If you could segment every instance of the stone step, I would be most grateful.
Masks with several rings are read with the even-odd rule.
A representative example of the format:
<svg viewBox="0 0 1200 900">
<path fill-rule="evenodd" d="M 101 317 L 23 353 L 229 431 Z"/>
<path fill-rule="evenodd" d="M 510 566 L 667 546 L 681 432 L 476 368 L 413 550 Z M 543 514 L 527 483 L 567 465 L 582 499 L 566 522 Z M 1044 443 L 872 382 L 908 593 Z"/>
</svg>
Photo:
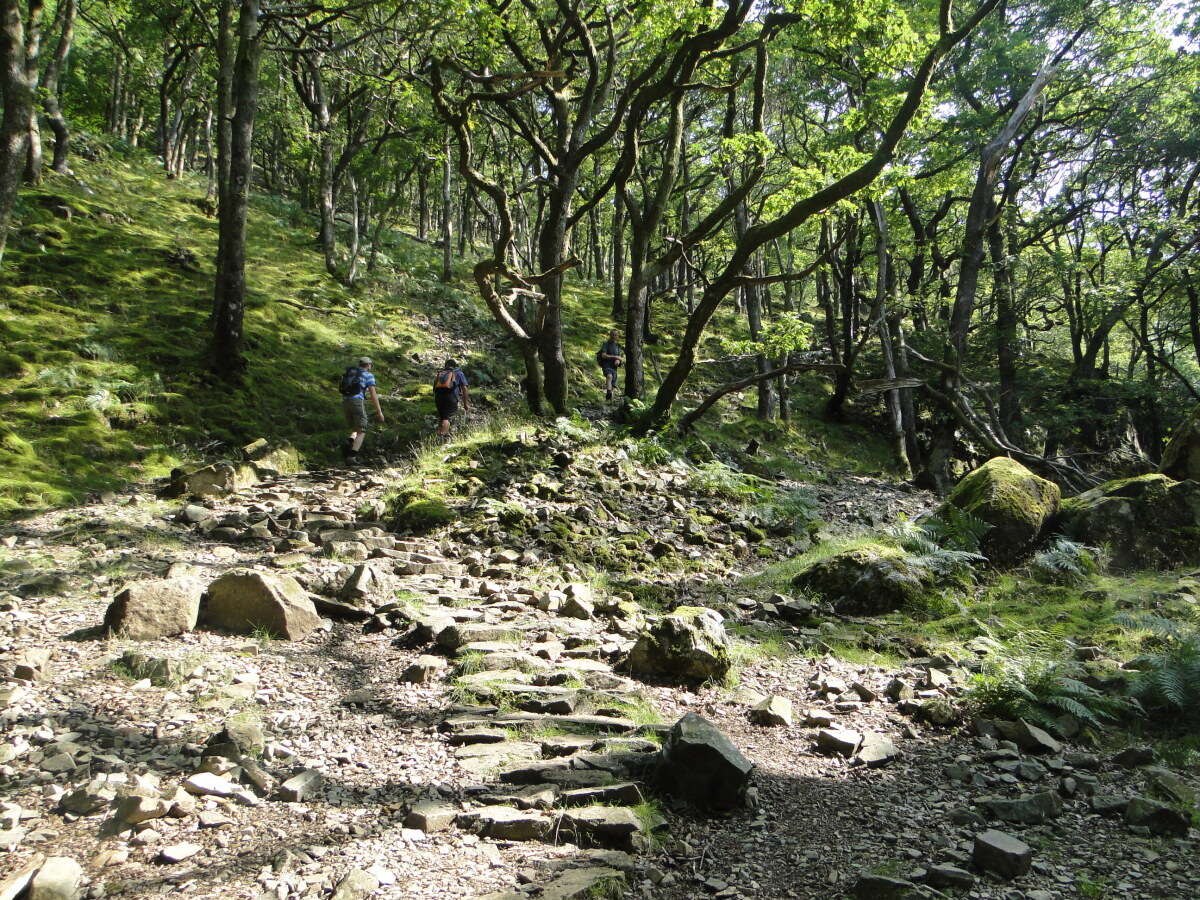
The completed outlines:
<svg viewBox="0 0 1200 900">
<path fill-rule="evenodd" d="M 637 730 L 638 724 L 628 719 L 588 714 L 560 715 L 518 712 L 495 716 L 489 723 L 498 727 L 513 727 L 553 729 L 558 728 L 568 731 L 627 733 Z"/>
<path fill-rule="evenodd" d="M 482 836 L 498 840 L 509 840 L 520 841 L 541 840 L 549 836 L 554 827 L 556 819 L 551 816 L 534 810 L 520 810 L 506 806 L 490 806 L 464 812 L 459 815 L 456 822 L 461 828 L 475 831 Z"/>
<path fill-rule="evenodd" d="M 466 745 L 500 743 L 510 739 L 510 733 L 503 729 L 482 727 L 478 727 L 451 733 L 446 740 L 452 745 Z"/>
<path fill-rule="evenodd" d="M 561 791 L 555 803 L 564 807 L 607 805 L 636 806 L 646 799 L 641 785 L 636 782 L 620 782 L 615 784 Z"/>
</svg>

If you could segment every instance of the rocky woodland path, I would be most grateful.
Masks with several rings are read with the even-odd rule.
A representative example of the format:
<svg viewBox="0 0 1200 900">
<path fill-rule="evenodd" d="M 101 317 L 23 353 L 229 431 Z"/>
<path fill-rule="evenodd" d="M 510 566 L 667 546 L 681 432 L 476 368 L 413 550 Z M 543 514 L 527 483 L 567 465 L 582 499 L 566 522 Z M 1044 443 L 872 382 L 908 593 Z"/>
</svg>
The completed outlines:
<svg viewBox="0 0 1200 900">
<path fill-rule="evenodd" d="M 1088 752 L 1028 731 L 943 729 L 912 713 L 951 707 L 972 661 L 925 657 L 896 672 L 809 655 L 750 657 L 739 670 L 737 686 L 680 686 L 663 678 L 630 676 L 622 666 L 650 618 L 623 597 L 603 595 L 536 549 L 505 545 L 494 525 L 424 538 L 390 534 L 382 522 L 384 493 L 394 472 L 347 468 L 279 477 L 213 500 L 163 500 L 141 489 L 0 528 L 0 637 L 8 678 L 0 689 L 0 897 L 17 897 L 35 871 L 38 897 L 353 898 L 787 897 L 1178 898 L 1200 896 L 1195 831 L 1154 798 L 1196 790 L 1196 781 L 1153 766 L 1147 758 Z M 689 711 L 713 723 L 754 767 L 745 803 L 712 815 L 655 798 L 664 740 Z M 727 594 L 733 567 L 750 566 L 745 545 L 733 540 L 690 553 L 692 565 L 664 583 L 679 595 L 721 603 L 727 619 L 771 620 L 795 648 L 819 644 L 820 631 L 795 621 L 805 606 L 780 597 L 771 607 Z M 930 501 L 864 478 L 818 488 L 823 517 L 835 525 L 915 514 Z M 287 619 L 274 634 L 236 635 L 217 628 L 293 582 L 322 619 Z M 142 596 L 139 618 L 110 609 L 127 583 L 160 587 L 185 606 L 209 591 L 199 630 L 154 638 L 179 605 Z M 651 531 L 694 548 L 685 530 L 659 521 Z M 216 583 L 231 578 L 247 590 L 220 601 Z"/>
</svg>

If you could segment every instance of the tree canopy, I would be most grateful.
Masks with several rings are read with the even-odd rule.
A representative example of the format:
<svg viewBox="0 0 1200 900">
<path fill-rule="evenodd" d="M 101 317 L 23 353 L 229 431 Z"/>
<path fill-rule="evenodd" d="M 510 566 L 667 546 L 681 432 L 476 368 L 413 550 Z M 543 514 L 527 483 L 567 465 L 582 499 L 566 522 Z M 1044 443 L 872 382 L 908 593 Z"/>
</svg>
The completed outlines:
<svg viewBox="0 0 1200 900">
<path fill-rule="evenodd" d="M 1196 283 L 1200 121 L 1194 4 L 1068 0 L 950 0 L 580 2 L 576 0 L 440 0 L 275 4 L 259 0 L 200 0 L 183 8 L 157 0 L 5 0 L 0 47 L 0 241 L 21 181 L 42 179 L 41 144 L 53 146 L 51 172 L 68 173 L 72 135 L 92 130 L 152 151 L 172 178 L 201 173 L 220 232 L 209 341 L 212 371 L 235 381 L 244 369 L 245 205 L 253 190 L 292 196 L 309 212 L 328 276 L 351 287 L 370 270 L 384 231 L 401 229 L 443 247 L 443 279 L 468 278 L 523 364 L 525 398 L 533 414 L 570 410 L 572 373 L 562 350 L 577 285 L 605 285 L 626 347 L 623 416 L 641 433 L 675 420 L 684 427 L 728 392 L 755 389 L 762 418 L 788 416 L 788 383 L 803 369 L 823 372 L 826 416 L 842 419 L 854 405 L 891 429 L 898 458 L 925 483 L 944 488 L 959 462 L 999 452 L 1074 485 L 1087 483 L 1078 453 L 1152 461 L 1200 393 L 1200 297 Z M 713 316 L 732 309 L 745 323 L 725 349 L 729 380 L 707 399 L 686 396 L 710 343 Z M 684 323 L 668 332 L 656 324 L 668 308 Z"/>
</svg>

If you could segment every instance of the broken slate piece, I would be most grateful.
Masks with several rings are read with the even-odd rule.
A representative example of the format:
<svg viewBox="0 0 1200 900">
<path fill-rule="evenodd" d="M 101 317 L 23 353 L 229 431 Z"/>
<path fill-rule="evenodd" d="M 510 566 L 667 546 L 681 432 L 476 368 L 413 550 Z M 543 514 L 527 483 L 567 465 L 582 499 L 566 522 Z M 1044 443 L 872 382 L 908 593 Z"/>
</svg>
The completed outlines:
<svg viewBox="0 0 1200 900">
<path fill-rule="evenodd" d="M 304 802 L 317 794 L 323 786 L 324 778 L 319 771 L 309 769 L 302 772 L 284 782 L 278 790 L 278 798 L 286 802 Z"/>
<path fill-rule="evenodd" d="M 160 852 L 159 859 L 164 862 L 169 863 L 174 863 L 181 862 L 194 856 L 204 850 L 200 845 L 191 843 L 180 843 L 163 848 Z"/>
<path fill-rule="evenodd" d="M 790 699 L 776 695 L 772 695 L 755 704 L 749 714 L 750 721 L 755 724 L 765 726 L 781 726 L 790 727 L 793 723 L 793 711 Z"/>
<path fill-rule="evenodd" d="M 863 741 L 863 737 L 859 732 L 841 729 L 822 729 L 817 735 L 817 748 L 828 753 L 833 753 L 848 757 L 854 755 Z"/>
<path fill-rule="evenodd" d="M 425 833 L 439 832 L 449 828 L 458 814 L 458 809 L 435 801 L 426 800 L 415 804 L 404 820 L 403 827 L 418 830 Z"/>
<path fill-rule="evenodd" d="M 1032 849 L 1022 841 L 1011 835 L 995 830 L 989 830 L 975 836 L 972 857 L 974 864 L 1003 878 L 1011 879 L 1028 873 L 1031 869 L 1033 856 Z"/>
<path fill-rule="evenodd" d="M 882 767 L 901 756 L 901 751 L 888 739 L 882 735 L 871 733 L 864 735 L 862 743 L 857 754 L 854 758 L 855 762 L 866 765 L 869 769 Z"/>
<path fill-rule="evenodd" d="M 232 795 L 236 789 L 235 785 L 227 779 L 210 772 L 198 772 L 184 781 L 183 787 L 190 793 L 202 796 L 209 795 L 224 797 Z"/>
<path fill-rule="evenodd" d="M 878 874 L 860 873 L 853 888 L 853 896 L 859 900 L 908 900 L 920 896 L 917 887 L 911 882 L 901 879 Z"/>
</svg>

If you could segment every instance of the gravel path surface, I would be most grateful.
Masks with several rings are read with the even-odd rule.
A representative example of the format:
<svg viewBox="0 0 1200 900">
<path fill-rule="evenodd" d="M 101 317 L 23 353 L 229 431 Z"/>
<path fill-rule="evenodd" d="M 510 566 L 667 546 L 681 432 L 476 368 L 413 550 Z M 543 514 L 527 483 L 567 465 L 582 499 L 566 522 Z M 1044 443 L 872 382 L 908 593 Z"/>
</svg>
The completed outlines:
<svg viewBox="0 0 1200 900">
<path fill-rule="evenodd" d="M 621 875 L 623 896 L 820 898 L 848 896 L 863 871 L 913 882 L 910 894 L 862 885 L 860 896 L 960 896 L 1004 900 L 1055 900 L 1078 897 L 1185 898 L 1200 896 L 1196 829 L 1166 837 L 1135 829 L 1096 798 L 1152 796 L 1166 776 L 1154 767 L 1121 767 L 1108 755 L 1069 747 L 1036 757 L 996 738 L 919 724 L 885 696 L 893 678 L 918 688 L 943 668 L 953 677 L 935 691 L 952 698 L 959 669 L 933 659 L 896 672 L 807 657 L 760 660 L 743 667 L 737 689 L 687 689 L 658 682 L 632 686 L 668 725 L 690 710 L 714 722 L 755 765 L 751 807 L 715 817 L 661 808 L 666 827 L 647 840 L 619 850 L 487 837 L 457 826 L 429 832 L 405 826 L 416 803 L 429 800 L 465 811 L 477 807 L 490 773 L 467 770 L 442 725 L 457 699 L 444 675 L 426 684 L 400 680 L 432 645 L 390 622 L 330 622 L 301 642 L 265 641 L 204 631 L 139 644 L 101 634 L 104 612 L 124 582 L 189 570 L 211 578 L 237 565 L 296 574 L 313 591 L 346 578 L 347 563 L 264 543 L 218 539 L 181 520 L 181 503 L 135 492 L 13 523 L 0 529 L 0 645 L 8 663 L 53 656 L 32 678 L 11 677 L 0 690 L 0 883 L 39 855 L 74 858 L 82 867 L 85 895 L 139 897 L 173 893 L 199 898 L 361 897 L 575 896 L 561 873 L 578 866 L 603 866 Z M 427 539 L 405 549 L 431 562 L 402 581 L 404 596 L 451 614 L 521 630 L 521 651 L 532 652 L 558 638 L 600 651 L 560 656 L 611 664 L 629 640 L 602 621 L 579 622 L 537 609 L 545 584 L 532 584 L 519 563 L 488 566 L 487 551 Z M 348 470 L 283 480 L 210 505 L 214 511 L 275 514 L 296 503 L 348 518 L 373 507 L 390 480 L 388 473 Z M 204 745 L 231 722 L 261 728 L 267 743 L 254 762 L 272 789 L 190 794 L 181 786 L 200 769 L 226 776 Z M 821 487 L 821 500 L 838 522 L 886 518 L 875 501 L 886 495 L 893 511 L 911 511 L 915 500 L 872 481 Z M 1006 881 L 972 866 L 974 838 L 991 827 L 1016 835 L 1034 851 L 1030 873 Z M 820 731 L 832 727 L 888 737 L 900 755 L 875 769 L 815 748 Z M 1062 812 L 1036 825 L 998 821 L 986 801 L 1048 792 L 1063 798 Z M 768 694 L 793 703 L 796 724 L 769 728 L 749 724 L 749 707 Z M 131 650 L 179 662 L 176 678 L 157 684 L 118 662 Z M 278 784 L 305 771 L 320 773 L 320 787 L 298 800 L 279 799 Z M 132 824 L 114 811 L 138 797 L 160 812 Z M 102 806 L 87 808 L 87 785 L 112 791 Z M 1175 786 L 1197 790 L 1195 773 L 1183 773 Z M 347 874 L 369 872 L 362 885 Z"/>
</svg>

